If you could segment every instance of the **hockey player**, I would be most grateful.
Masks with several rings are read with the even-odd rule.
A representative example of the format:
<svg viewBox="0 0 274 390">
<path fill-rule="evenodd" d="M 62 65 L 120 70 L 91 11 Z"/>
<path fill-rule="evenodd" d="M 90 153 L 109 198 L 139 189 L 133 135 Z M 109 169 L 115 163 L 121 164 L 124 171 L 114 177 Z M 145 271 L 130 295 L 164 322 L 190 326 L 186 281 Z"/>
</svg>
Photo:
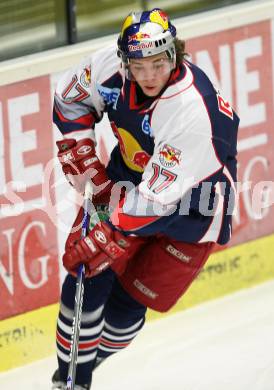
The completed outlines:
<svg viewBox="0 0 274 390">
<path fill-rule="evenodd" d="M 81 208 L 74 224 L 74 228 L 67 239 L 63 263 L 69 273 L 63 284 L 57 328 L 57 352 L 59 368 L 53 376 L 53 388 L 65 389 L 69 358 L 69 349 L 75 291 L 75 272 L 81 263 L 85 264 L 86 276 L 76 381 L 77 389 L 90 389 L 93 370 L 101 361 L 130 344 L 144 324 L 147 307 L 160 312 L 168 311 L 184 293 L 202 268 L 213 249 L 215 243 L 226 244 L 231 236 L 231 217 L 235 192 L 236 170 L 236 145 L 239 120 L 235 112 L 214 87 L 204 72 L 186 59 L 183 42 L 176 37 L 176 29 L 162 9 L 140 12 L 132 13 L 126 18 L 118 39 L 118 57 L 116 47 L 105 48 L 95 53 L 62 77 L 57 86 L 54 107 L 54 121 L 64 137 L 59 143 L 58 155 L 64 172 L 75 187 L 82 192 L 85 180 L 92 180 L 94 191 L 93 201 L 95 205 L 106 204 L 117 189 L 122 188 L 119 202 L 115 205 L 106 221 L 96 224 L 85 239 L 80 239 L 80 226 L 83 213 Z M 118 142 L 111 154 L 107 168 L 103 166 L 96 155 L 94 130 L 105 112 Z"/>
</svg>

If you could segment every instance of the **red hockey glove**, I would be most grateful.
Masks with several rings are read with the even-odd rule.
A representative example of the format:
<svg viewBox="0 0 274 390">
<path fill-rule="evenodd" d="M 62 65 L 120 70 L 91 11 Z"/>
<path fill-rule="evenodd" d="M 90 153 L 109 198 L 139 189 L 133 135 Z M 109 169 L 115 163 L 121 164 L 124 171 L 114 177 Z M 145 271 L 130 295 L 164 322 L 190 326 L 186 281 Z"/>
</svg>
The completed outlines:
<svg viewBox="0 0 274 390">
<path fill-rule="evenodd" d="M 66 251 L 63 257 L 63 265 L 70 273 L 75 274 L 80 264 L 85 264 L 86 274 L 87 277 L 95 276 L 110 266 L 113 262 L 121 262 L 125 265 L 134 255 L 145 242 L 144 238 L 136 237 L 127 237 L 117 230 L 113 231 L 107 223 L 101 222 L 94 227 L 85 238 L 79 240 L 66 247 Z"/>
<path fill-rule="evenodd" d="M 57 155 L 62 166 L 62 169 L 69 182 L 78 192 L 83 193 L 84 191 L 85 182 L 90 179 L 93 184 L 94 196 L 100 196 L 105 193 L 110 193 L 113 183 L 108 179 L 105 168 L 96 155 L 94 142 L 90 139 L 84 139 L 77 142 L 75 139 L 65 139 L 56 142 L 59 151 Z"/>
</svg>

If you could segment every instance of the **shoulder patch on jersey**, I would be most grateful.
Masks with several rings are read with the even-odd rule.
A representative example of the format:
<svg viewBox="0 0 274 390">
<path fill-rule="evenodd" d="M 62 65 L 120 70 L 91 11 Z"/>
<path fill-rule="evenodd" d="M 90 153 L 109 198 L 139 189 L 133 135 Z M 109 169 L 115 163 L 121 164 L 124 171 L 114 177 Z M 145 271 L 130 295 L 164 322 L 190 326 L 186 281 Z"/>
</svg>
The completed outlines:
<svg viewBox="0 0 274 390">
<path fill-rule="evenodd" d="M 97 84 L 97 89 L 99 93 L 103 99 L 106 105 L 113 105 L 113 109 L 116 110 L 117 108 L 117 104 L 121 91 L 119 88 L 111 88 L 103 86 L 99 84 Z"/>
<path fill-rule="evenodd" d="M 173 167 L 181 162 L 181 151 L 168 144 L 164 144 L 164 145 L 162 148 L 159 152 L 159 159 L 162 165 L 169 168 Z"/>
<path fill-rule="evenodd" d="M 80 79 L 80 83 L 86 88 L 88 88 L 91 82 L 91 66 L 89 65 L 90 66 L 86 66 L 81 74 Z"/>
</svg>

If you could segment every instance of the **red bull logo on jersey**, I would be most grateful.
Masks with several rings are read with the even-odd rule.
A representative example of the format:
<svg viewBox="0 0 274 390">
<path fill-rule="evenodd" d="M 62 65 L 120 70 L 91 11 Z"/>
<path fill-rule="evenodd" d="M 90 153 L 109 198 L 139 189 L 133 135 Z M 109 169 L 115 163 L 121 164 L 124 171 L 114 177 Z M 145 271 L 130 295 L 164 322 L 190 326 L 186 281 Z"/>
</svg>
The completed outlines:
<svg viewBox="0 0 274 390">
<path fill-rule="evenodd" d="M 169 168 L 174 167 L 174 166 L 179 164 L 181 159 L 181 151 L 167 144 L 165 144 L 159 153 L 159 159 L 162 165 Z"/>
<path fill-rule="evenodd" d="M 133 158 L 133 164 L 138 167 L 143 171 L 148 163 L 151 157 L 148 153 L 142 150 L 142 151 L 135 152 Z"/>
<path fill-rule="evenodd" d="M 111 122 L 111 126 L 113 131 L 119 142 L 120 151 L 123 158 L 124 162 L 127 166 L 129 168 L 134 171 L 138 172 L 143 173 L 145 168 L 151 157 L 142 147 L 139 143 L 130 132 L 125 129 L 117 127 L 114 122 Z"/>
<path fill-rule="evenodd" d="M 128 37 L 128 41 L 129 43 L 133 41 L 141 41 L 141 40 L 146 38 L 150 38 L 150 34 L 140 32 L 136 32 L 138 33 L 132 35 Z"/>
</svg>

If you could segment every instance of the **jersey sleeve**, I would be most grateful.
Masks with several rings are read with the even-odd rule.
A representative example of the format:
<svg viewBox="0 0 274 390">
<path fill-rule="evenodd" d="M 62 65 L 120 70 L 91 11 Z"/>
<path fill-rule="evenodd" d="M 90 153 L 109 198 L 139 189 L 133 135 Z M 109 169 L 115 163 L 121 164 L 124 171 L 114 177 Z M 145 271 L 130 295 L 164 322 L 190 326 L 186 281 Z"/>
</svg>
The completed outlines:
<svg viewBox="0 0 274 390">
<path fill-rule="evenodd" d="M 178 218 L 178 208 L 185 210 L 192 205 L 196 204 L 197 208 L 201 197 L 201 186 L 205 183 L 209 183 L 206 195 L 211 196 L 213 186 L 219 181 L 222 174 L 229 146 L 224 139 L 214 139 L 212 124 L 203 100 L 194 96 L 184 108 L 179 100 L 176 108 L 173 101 L 160 102 L 152 117 L 151 123 L 155 136 L 155 146 L 153 155 L 146 167 L 141 182 L 137 188 L 129 192 L 126 199 L 113 214 L 111 222 L 126 233 L 141 235 L 151 235 L 159 233 L 168 234 L 168 229 L 173 217 Z M 206 196 L 205 191 L 202 196 Z"/>
<path fill-rule="evenodd" d="M 96 53 L 86 58 L 77 66 L 69 70 L 62 76 L 57 85 L 54 98 L 53 120 L 64 137 L 74 138 L 78 140 L 84 138 L 91 138 L 95 140 L 94 130 L 95 124 L 101 120 L 105 109 L 105 104 L 103 99 L 99 92 L 99 86 L 104 80 L 108 78 L 112 71 L 113 67 L 111 63 L 112 50 L 104 50 Z M 104 67 L 102 64 L 108 64 Z"/>
</svg>

